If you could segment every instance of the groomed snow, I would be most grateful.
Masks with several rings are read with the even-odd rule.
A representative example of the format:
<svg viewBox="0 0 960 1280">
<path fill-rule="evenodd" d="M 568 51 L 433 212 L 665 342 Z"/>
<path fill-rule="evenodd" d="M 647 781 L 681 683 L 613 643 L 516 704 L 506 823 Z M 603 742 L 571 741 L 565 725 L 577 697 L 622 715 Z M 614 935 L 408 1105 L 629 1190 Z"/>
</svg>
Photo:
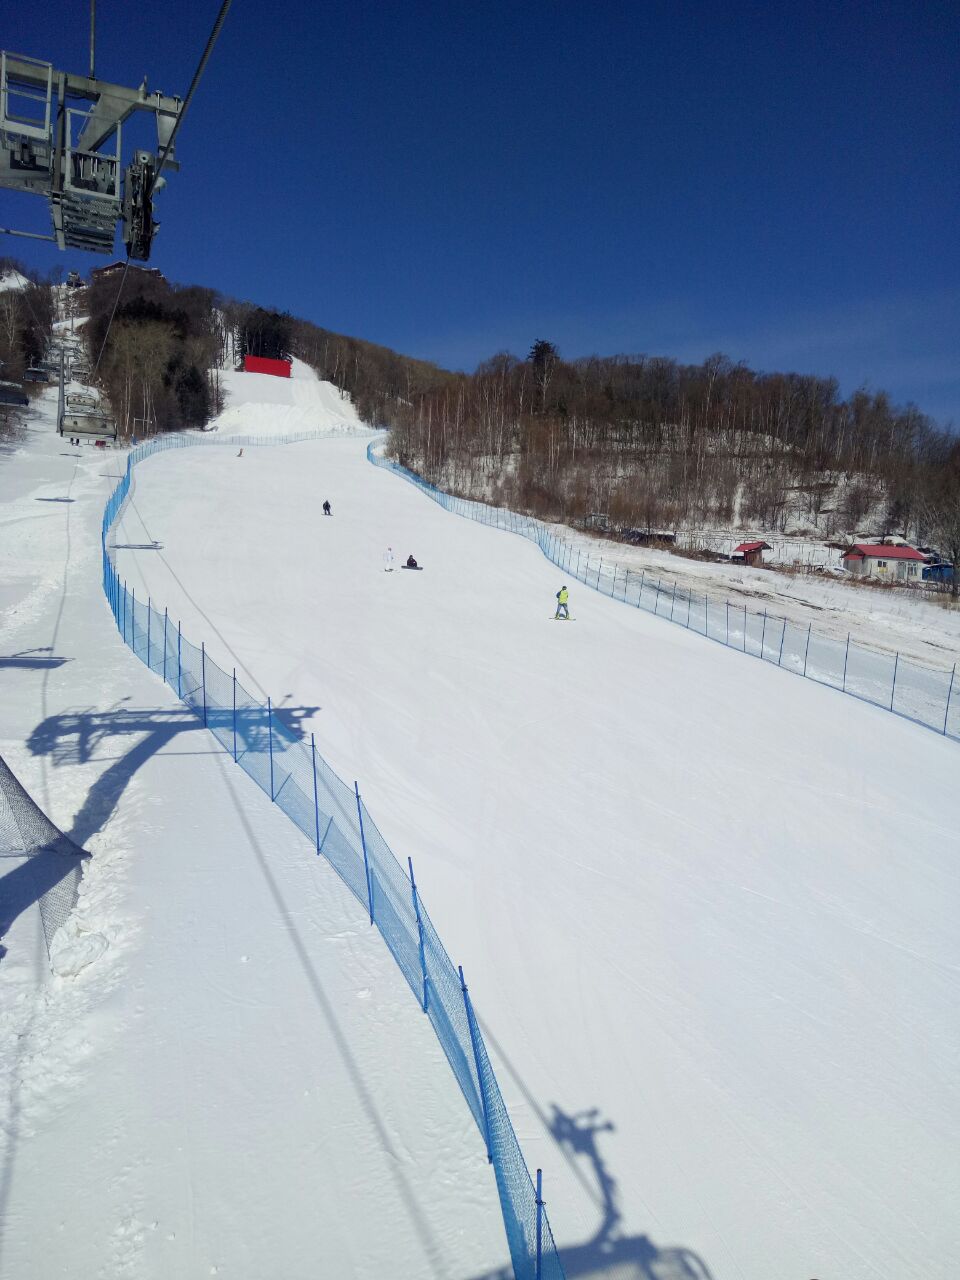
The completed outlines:
<svg viewBox="0 0 960 1280">
<path fill-rule="evenodd" d="M 369 466 L 357 439 L 271 449 L 175 451 L 144 462 L 117 543 L 159 543 L 160 551 L 119 550 L 122 576 L 182 620 L 185 633 L 278 703 L 317 708 L 303 723 L 341 776 L 360 779 L 370 811 L 401 860 L 413 854 L 423 898 L 455 959 L 463 962 L 530 1168 L 543 1165 L 550 1216 L 571 1275 L 648 1275 L 707 1274 L 714 1280 L 833 1276 L 849 1280 L 947 1280 L 960 1257 L 960 1113 L 957 898 L 960 843 L 952 806 L 960 765 L 957 745 L 911 723 L 776 670 L 572 584 L 573 624 L 550 621 L 561 578 L 530 543 L 449 515 L 401 480 Z M 383 573 L 382 551 L 390 543 L 400 562 L 412 551 L 426 571 Z M 251 405 L 243 430 L 257 431 L 260 411 Z"/>
<path fill-rule="evenodd" d="M 339 429 L 346 433 L 367 429 L 358 417 L 349 396 L 342 395 L 333 384 L 320 380 L 312 369 L 302 361 L 293 359 L 290 379 L 265 374 L 240 372 L 228 369 L 220 373 L 226 407 L 207 427 L 223 436 L 252 433 L 262 436 L 279 436 L 315 431 L 331 432 Z"/>
<path fill-rule="evenodd" d="M 507 1252 L 496 1189 L 479 1134 L 430 1026 L 378 935 L 333 872 L 120 640 L 101 590 L 99 541 L 102 507 L 124 466 L 124 452 L 69 447 L 54 434 L 55 393 L 47 392 L 22 444 L 0 457 L 0 752 L 50 816 L 92 853 L 79 904 L 57 952 L 58 977 L 47 968 L 37 909 L 16 894 L 18 862 L 0 861 L 0 908 L 12 917 L 0 968 L 0 1274 L 4 1280 L 47 1280 L 53 1276 L 186 1280 L 209 1275 L 263 1278 L 480 1276 L 506 1264 Z"/>
</svg>

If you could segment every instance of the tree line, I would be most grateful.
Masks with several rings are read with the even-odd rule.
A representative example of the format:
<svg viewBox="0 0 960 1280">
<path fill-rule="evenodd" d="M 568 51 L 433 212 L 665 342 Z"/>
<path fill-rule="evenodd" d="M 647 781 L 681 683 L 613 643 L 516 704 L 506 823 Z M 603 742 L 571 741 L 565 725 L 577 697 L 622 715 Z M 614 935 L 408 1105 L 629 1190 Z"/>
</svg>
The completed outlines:
<svg viewBox="0 0 960 1280">
<path fill-rule="evenodd" d="M 885 533 L 915 531 L 927 508 L 931 481 L 956 464 L 956 440 L 912 406 L 896 407 L 885 393 L 860 390 L 844 399 L 835 379 L 789 373 L 760 373 L 717 353 L 698 365 L 643 355 L 562 359 L 554 343 L 536 340 L 524 360 L 504 351 L 481 364 L 473 374 L 452 377 L 398 407 L 392 423 L 392 450 L 398 460 L 431 481 L 465 496 L 487 498 L 541 517 L 575 523 L 600 514 L 613 525 L 665 532 L 681 525 L 735 524 L 777 531 L 815 529 L 830 537 L 856 532 L 866 518 L 879 519 Z"/>
<path fill-rule="evenodd" d="M 28 369 L 44 357 L 48 344 L 54 318 L 54 301 L 49 284 L 34 276 L 17 259 L 0 256 L 0 279 L 16 272 L 27 282 L 21 287 L 3 289 L 0 295 L 0 377 L 12 381 L 20 381 Z"/>
<path fill-rule="evenodd" d="M 160 276 L 131 267 L 120 293 L 120 272 L 94 278 L 79 303 L 90 317 L 84 329 L 92 368 L 99 362 L 98 377 L 123 436 L 202 426 L 222 407 L 218 384 L 213 374 L 221 344 L 214 291 L 199 286 L 173 286 Z"/>
</svg>

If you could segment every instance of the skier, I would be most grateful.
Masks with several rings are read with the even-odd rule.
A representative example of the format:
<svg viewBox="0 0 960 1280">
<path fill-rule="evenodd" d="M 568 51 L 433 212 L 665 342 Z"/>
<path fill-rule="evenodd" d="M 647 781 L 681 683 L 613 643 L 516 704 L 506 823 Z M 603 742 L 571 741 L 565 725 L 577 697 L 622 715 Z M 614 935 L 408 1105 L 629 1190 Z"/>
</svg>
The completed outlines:
<svg viewBox="0 0 960 1280">
<path fill-rule="evenodd" d="M 322 505 L 323 514 L 326 516 L 330 516 L 332 514 L 330 502 L 326 499 Z"/>
<path fill-rule="evenodd" d="M 569 621 L 569 611 L 568 606 L 569 594 L 565 584 L 556 594 L 556 598 L 558 602 L 555 619 L 565 618 Z"/>
<path fill-rule="evenodd" d="M 242 446 L 238 453 L 237 457 L 239 458 L 243 456 L 243 449 Z"/>
<path fill-rule="evenodd" d="M 384 570 L 387 572 L 392 572 L 394 568 L 395 560 L 394 554 L 391 547 L 388 547 L 384 553 Z"/>
</svg>

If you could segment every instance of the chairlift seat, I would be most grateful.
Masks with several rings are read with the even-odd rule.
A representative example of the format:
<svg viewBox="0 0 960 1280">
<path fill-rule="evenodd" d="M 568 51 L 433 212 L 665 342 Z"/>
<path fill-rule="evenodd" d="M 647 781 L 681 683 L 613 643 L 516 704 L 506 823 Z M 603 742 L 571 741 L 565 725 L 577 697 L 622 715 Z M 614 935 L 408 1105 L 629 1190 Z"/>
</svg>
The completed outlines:
<svg viewBox="0 0 960 1280">
<path fill-rule="evenodd" d="M 114 421 L 102 414 L 96 412 L 89 411 L 85 412 L 64 412 L 60 430 L 61 434 L 72 436 L 85 436 L 97 438 L 115 440 L 117 436 L 117 429 Z"/>
</svg>

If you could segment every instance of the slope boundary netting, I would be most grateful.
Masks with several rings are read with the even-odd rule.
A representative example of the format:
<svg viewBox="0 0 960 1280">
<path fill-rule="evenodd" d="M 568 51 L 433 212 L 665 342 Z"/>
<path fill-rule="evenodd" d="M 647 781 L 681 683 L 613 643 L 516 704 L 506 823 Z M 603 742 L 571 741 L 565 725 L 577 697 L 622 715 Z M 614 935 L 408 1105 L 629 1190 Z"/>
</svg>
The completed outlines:
<svg viewBox="0 0 960 1280">
<path fill-rule="evenodd" d="M 322 432 L 294 436 L 209 438 L 182 435 L 163 437 L 131 450 L 124 475 L 106 503 L 102 526 L 103 588 L 124 642 L 202 721 L 234 759 L 328 861 L 375 924 L 433 1028 L 481 1134 L 494 1171 L 515 1280 L 563 1280 L 564 1274 L 543 1202 L 530 1176 L 485 1046 L 462 971 L 453 965 L 419 896 L 411 859 L 404 869 L 380 833 L 361 798 L 359 787 L 346 784 L 317 752 L 313 738 L 306 744 L 274 714 L 270 698 L 264 704 L 208 656 L 204 643 L 198 647 L 182 634 L 181 626 L 149 601 L 138 601 L 117 573 L 106 538 L 131 490 L 135 466 L 144 459 L 171 448 L 293 443 L 324 438 Z"/>
<path fill-rule="evenodd" d="M 0 756 L 0 858 L 22 859 L 21 867 L 9 874 L 16 875 L 18 882 L 16 897 L 21 900 L 26 896 L 38 904 L 48 957 L 54 935 L 65 922 L 77 903 L 84 858 L 91 856 L 60 830 L 37 805 L 4 760 Z M 0 902 L 0 935 L 9 925 Z M 9 884 L 4 898 L 11 896 Z"/>
<path fill-rule="evenodd" d="M 540 521 L 505 509 L 450 495 L 382 454 L 382 437 L 369 443 L 366 457 L 374 465 L 391 471 L 414 485 L 451 513 L 521 536 L 537 544 L 546 558 L 563 570 L 564 574 L 588 587 L 632 607 L 639 608 L 721 644 L 916 722 L 942 735 L 960 741 L 960 681 L 955 663 L 952 669 L 935 668 L 850 640 L 840 641 L 766 612 L 752 612 L 730 601 L 711 602 L 711 598 L 651 573 L 626 570 L 607 563 L 558 535 Z"/>
</svg>

